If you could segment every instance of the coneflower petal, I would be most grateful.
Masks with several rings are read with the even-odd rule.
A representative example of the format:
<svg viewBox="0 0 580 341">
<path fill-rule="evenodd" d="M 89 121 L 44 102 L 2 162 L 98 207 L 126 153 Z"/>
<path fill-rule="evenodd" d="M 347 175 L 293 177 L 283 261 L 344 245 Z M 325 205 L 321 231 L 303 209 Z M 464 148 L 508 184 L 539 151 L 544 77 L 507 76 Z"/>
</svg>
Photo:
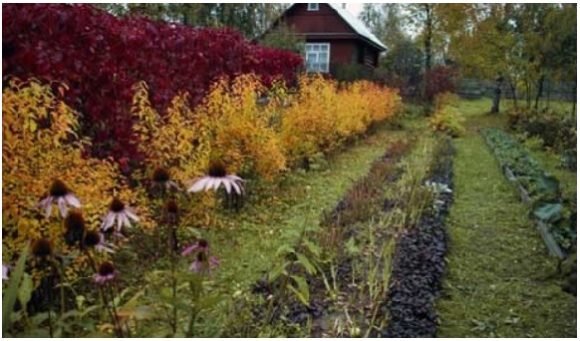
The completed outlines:
<svg viewBox="0 0 580 341">
<path fill-rule="evenodd" d="M 123 222 L 121 218 L 121 215 L 117 213 L 114 213 L 115 217 L 115 218 L 117 221 L 117 226 L 116 230 L 119 231 L 121 231 L 122 226 Z"/>
<path fill-rule="evenodd" d="M 68 204 L 77 208 L 80 208 L 81 206 L 80 200 L 73 194 L 69 193 L 64 198 Z"/>
<path fill-rule="evenodd" d="M 187 247 L 183 250 L 181 254 L 182 256 L 186 256 L 197 250 L 198 246 L 197 243 L 195 243 Z"/>
<path fill-rule="evenodd" d="M 115 252 L 114 249 L 103 243 L 104 244 L 98 244 L 95 248 L 96 250 L 100 252 L 113 253 Z"/>
<path fill-rule="evenodd" d="M 166 187 L 168 190 L 172 188 L 177 189 L 175 190 L 179 190 L 179 185 L 175 182 L 171 180 L 170 180 L 166 182 Z"/>
<path fill-rule="evenodd" d="M 205 177 L 203 189 L 205 191 L 209 190 L 213 185 L 213 178 L 209 177 Z"/>
<path fill-rule="evenodd" d="M 196 260 L 191 265 L 189 269 L 194 272 L 199 272 L 201 270 L 202 264 L 202 263 Z"/>
<path fill-rule="evenodd" d="M 223 180 L 224 186 L 226 190 L 227 194 L 230 194 L 232 186 L 230 181 L 227 179 Z"/>
<path fill-rule="evenodd" d="M 244 180 L 240 177 L 234 174 L 231 174 L 226 177 L 236 181 L 243 182 Z"/>
<path fill-rule="evenodd" d="M 212 189 L 216 180 L 217 179 L 211 178 L 213 177 L 208 177 L 206 184 L 204 188 L 205 191 L 208 191 Z"/>
<path fill-rule="evenodd" d="M 207 182 L 207 177 L 203 177 L 195 181 L 195 182 L 188 190 L 188 192 L 198 192 L 203 190 L 205 185 L 206 180 Z"/>
<path fill-rule="evenodd" d="M 46 218 L 47 217 L 50 217 L 52 209 L 53 197 L 50 196 L 44 199 L 39 203 L 39 207 L 43 209 L 44 209 Z"/>
<path fill-rule="evenodd" d="M 132 225 L 125 210 L 119 214 L 120 218 L 122 218 L 123 222 L 123 225 L 127 227 L 132 227 Z"/>
<path fill-rule="evenodd" d="M 135 214 L 133 210 L 129 208 L 125 208 L 125 212 L 129 218 L 136 222 L 140 221 L 139 220 L 138 216 Z"/>
<path fill-rule="evenodd" d="M 67 211 L 68 211 L 66 203 L 66 201 L 63 197 L 59 197 L 57 201 L 59 210 L 62 218 L 66 217 Z"/>
<path fill-rule="evenodd" d="M 241 187 L 239 184 L 234 181 L 230 184 L 232 184 L 232 186 L 238 195 L 241 195 L 241 191 L 240 187 Z"/>
<path fill-rule="evenodd" d="M 221 185 L 223 179 L 221 178 L 216 178 L 218 179 L 214 179 L 214 183 L 212 189 L 215 191 L 219 190 L 219 188 Z"/>
<path fill-rule="evenodd" d="M 114 213 L 110 212 L 106 214 L 106 215 L 103 219 L 103 221 L 101 225 L 101 229 L 102 231 L 106 231 L 111 227 L 113 226 L 114 222 Z"/>
</svg>

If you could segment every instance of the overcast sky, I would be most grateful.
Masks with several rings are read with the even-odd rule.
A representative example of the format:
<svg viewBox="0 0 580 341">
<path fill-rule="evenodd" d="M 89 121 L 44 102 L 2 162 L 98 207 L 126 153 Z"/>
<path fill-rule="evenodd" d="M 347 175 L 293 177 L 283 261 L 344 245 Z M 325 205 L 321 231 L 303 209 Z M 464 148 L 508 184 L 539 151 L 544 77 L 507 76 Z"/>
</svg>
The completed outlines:
<svg viewBox="0 0 580 341">
<path fill-rule="evenodd" d="M 346 9 L 352 14 L 356 17 L 358 17 L 359 14 L 362 10 L 364 3 L 346 3 Z M 334 3 L 337 4 L 342 5 L 342 3 Z"/>
<path fill-rule="evenodd" d="M 347 3 L 347 10 L 348 10 L 356 17 L 358 17 L 359 13 L 362 11 L 364 3 Z"/>
</svg>

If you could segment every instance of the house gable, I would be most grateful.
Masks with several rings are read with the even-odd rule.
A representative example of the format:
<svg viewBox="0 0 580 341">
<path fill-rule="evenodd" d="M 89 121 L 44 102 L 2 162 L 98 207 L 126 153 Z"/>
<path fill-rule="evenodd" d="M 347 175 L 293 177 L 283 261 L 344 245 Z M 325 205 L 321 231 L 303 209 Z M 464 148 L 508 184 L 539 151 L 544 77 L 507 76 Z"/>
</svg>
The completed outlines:
<svg viewBox="0 0 580 341">
<path fill-rule="evenodd" d="M 356 35 L 356 32 L 338 16 L 331 6 L 325 3 L 320 3 L 318 11 L 308 11 L 308 3 L 299 3 L 291 6 L 283 15 L 283 19 L 288 26 L 294 29 L 297 34 L 306 34 L 310 35 L 315 34 L 343 34 Z"/>
<path fill-rule="evenodd" d="M 354 39 L 363 41 L 379 51 L 380 52 L 386 50 L 384 44 L 369 31 L 362 22 L 353 16 L 346 10 L 335 4 L 323 3 L 319 3 L 318 10 L 308 10 L 309 3 L 294 3 L 273 23 L 272 27 L 277 26 L 281 20 L 298 34 L 302 35 L 309 39 L 327 38 L 334 39 Z"/>
</svg>

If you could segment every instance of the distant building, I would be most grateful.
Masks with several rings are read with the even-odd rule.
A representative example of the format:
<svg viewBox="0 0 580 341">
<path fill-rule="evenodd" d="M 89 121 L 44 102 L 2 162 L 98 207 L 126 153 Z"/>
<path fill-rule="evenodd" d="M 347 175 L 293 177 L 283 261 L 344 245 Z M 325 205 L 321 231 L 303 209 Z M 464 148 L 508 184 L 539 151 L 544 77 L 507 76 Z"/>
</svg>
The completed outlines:
<svg viewBox="0 0 580 341">
<path fill-rule="evenodd" d="M 271 29 L 283 22 L 299 36 L 304 38 L 306 42 L 304 58 L 307 71 L 328 73 L 335 67 L 340 65 L 355 64 L 363 65 L 371 69 L 375 68 L 378 64 L 379 54 L 386 49 L 385 45 L 376 37 L 368 29 L 362 22 L 339 5 L 324 3 L 294 3 L 273 24 Z"/>
</svg>

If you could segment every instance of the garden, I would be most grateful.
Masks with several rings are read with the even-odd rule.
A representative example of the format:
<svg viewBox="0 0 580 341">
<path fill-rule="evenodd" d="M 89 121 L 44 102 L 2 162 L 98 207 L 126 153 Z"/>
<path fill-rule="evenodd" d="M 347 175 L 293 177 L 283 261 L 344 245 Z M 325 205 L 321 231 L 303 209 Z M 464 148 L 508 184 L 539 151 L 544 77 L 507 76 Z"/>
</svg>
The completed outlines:
<svg viewBox="0 0 580 341">
<path fill-rule="evenodd" d="M 419 36 L 414 44 L 433 38 L 433 46 L 421 51 L 422 71 L 411 70 L 415 62 L 398 54 L 411 38 L 401 36 L 374 75 L 345 80 L 336 75 L 304 73 L 305 60 L 298 52 L 249 39 L 247 22 L 227 22 L 224 10 L 248 10 L 244 5 L 206 4 L 127 5 L 3 4 L 2 179 L 3 337 L 576 337 L 576 101 L 544 95 L 543 82 L 565 82 L 568 57 L 543 52 L 534 71 L 512 61 L 496 62 L 500 52 L 475 60 L 465 52 L 455 58 L 459 66 L 431 65 L 431 54 L 443 48 L 437 38 L 454 37 L 454 44 L 471 44 L 471 34 L 460 35 L 458 13 L 489 9 L 480 3 L 469 7 L 417 4 L 400 7 L 364 7 L 364 13 L 414 15 L 417 29 L 433 30 L 434 37 Z M 530 23 L 530 16 L 543 16 L 546 31 L 563 29 L 552 24 L 570 19 L 570 7 L 518 5 L 510 12 L 500 5 L 489 5 L 492 15 L 471 23 L 487 37 L 511 28 L 488 25 L 498 17 Z M 461 97 L 460 78 L 500 73 L 503 79 L 489 97 L 469 100 Z M 512 31 L 509 36 L 538 49 L 533 28 L 528 32 Z M 207 18 L 217 14 L 224 22 L 214 28 Z M 567 36 L 551 43 L 568 47 L 573 41 Z M 379 36 L 374 20 L 364 21 Z M 255 13 L 270 13 L 261 7 L 251 7 Z M 548 57 L 559 58 L 559 64 L 550 64 Z M 410 62 L 403 67 L 392 60 Z"/>
</svg>

